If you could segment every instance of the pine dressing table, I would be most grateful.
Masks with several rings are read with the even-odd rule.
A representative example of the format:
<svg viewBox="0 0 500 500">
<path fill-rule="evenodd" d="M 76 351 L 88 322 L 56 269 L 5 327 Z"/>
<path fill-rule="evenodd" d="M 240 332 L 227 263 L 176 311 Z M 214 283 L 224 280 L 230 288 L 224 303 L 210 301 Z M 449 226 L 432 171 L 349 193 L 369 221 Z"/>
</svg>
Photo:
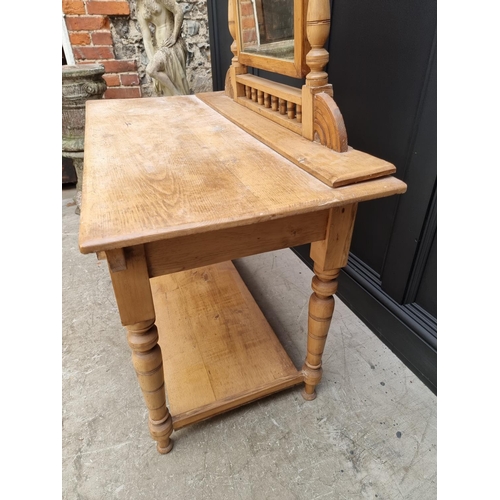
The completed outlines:
<svg viewBox="0 0 500 500">
<path fill-rule="evenodd" d="M 321 378 L 321 359 L 334 307 L 338 275 L 347 262 L 358 202 L 404 193 L 407 185 L 394 177 L 394 165 L 349 147 L 344 124 L 323 70 L 329 55 L 323 47 L 329 30 L 329 2 L 325 0 L 294 0 L 294 59 L 279 59 L 260 54 L 242 34 L 244 0 L 229 0 L 229 20 L 234 58 L 226 78 L 226 91 L 198 95 L 87 102 L 85 152 L 79 243 L 81 253 L 94 253 L 107 260 L 121 322 L 127 328 L 133 363 L 149 414 L 149 430 L 161 454 L 172 450 L 172 431 L 296 385 L 302 385 L 302 396 L 309 401 L 316 397 L 315 388 Z M 233 266 L 230 260 L 263 252 L 300 245 L 311 242 L 311 256 L 315 264 L 309 308 L 308 333 L 304 366 L 294 366 Z M 247 66 L 271 69 L 307 80 L 301 91 L 247 74 Z"/>
</svg>

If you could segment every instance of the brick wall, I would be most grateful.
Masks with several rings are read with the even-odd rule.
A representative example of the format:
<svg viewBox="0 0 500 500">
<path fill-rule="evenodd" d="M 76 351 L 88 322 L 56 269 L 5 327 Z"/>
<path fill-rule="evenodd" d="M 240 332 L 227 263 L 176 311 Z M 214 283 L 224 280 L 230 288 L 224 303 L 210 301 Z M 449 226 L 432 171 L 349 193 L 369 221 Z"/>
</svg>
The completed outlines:
<svg viewBox="0 0 500 500">
<path fill-rule="evenodd" d="M 99 63 L 105 67 L 104 78 L 109 86 L 103 98 L 116 98 L 147 97 L 155 95 L 150 77 L 145 72 L 147 57 L 136 17 L 136 0 L 62 0 L 63 11 L 76 64 Z M 191 93 L 212 91 L 212 85 L 207 6 L 206 0 L 177 0 L 184 13 L 183 34 L 188 50 L 186 71 Z"/>
<path fill-rule="evenodd" d="M 116 59 L 113 43 L 109 16 L 127 16 L 131 14 L 128 1 L 115 0 L 111 1 L 99 0 L 62 0 L 62 7 L 76 64 L 89 63 L 101 63 L 105 69 L 104 77 L 108 87 L 103 98 L 124 98 L 141 97 L 141 92 L 136 59 Z"/>
<path fill-rule="evenodd" d="M 255 18 L 252 0 L 241 0 L 240 3 L 241 28 L 242 30 L 242 41 L 244 46 L 249 46 L 257 44 L 257 35 Z"/>
</svg>

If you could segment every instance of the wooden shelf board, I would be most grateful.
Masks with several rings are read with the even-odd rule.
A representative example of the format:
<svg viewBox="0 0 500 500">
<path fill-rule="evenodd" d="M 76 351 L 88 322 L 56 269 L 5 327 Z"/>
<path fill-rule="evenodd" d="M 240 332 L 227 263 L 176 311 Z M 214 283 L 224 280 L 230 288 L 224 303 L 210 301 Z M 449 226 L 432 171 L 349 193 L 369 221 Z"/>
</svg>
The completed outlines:
<svg viewBox="0 0 500 500">
<path fill-rule="evenodd" d="M 204 102 L 223 116 L 284 157 L 328 186 L 336 188 L 391 175 L 395 173 L 396 169 L 394 165 L 386 161 L 349 147 L 347 152 L 339 153 L 317 143 L 301 137 L 297 137 L 297 133 L 301 134 L 302 128 L 292 131 L 290 127 L 280 125 L 262 115 L 270 110 L 260 107 L 257 114 L 248 109 L 255 103 L 245 98 L 238 98 L 238 103 L 222 92 L 199 93 L 195 96 Z"/>
<path fill-rule="evenodd" d="M 225 262 L 188 271 L 163 276 L 151 279 L 156 315 L 156 322 L 159 332 L 168 401 L 175 429 L 197 422 L 303 382 L 303 376 L 293 364 L 231 262 Z"/>
<path fill-rule="evenodd" d="M 197 95 L 87 101 L 86 118 L 85 159 L 79 234 L 79 248 L 83 254 L 176 239 L 180 237 L 234 228 L 327 209 L 337 206 L 403 193 L 407 185 L 392 176 L 361 183 L 357 181 L 378 175 L 388 164 L 363 153 L 353 151 L 338 153 L 304 138 L 218 93 L 207 93 Z M 313 168 L 318 176 L 322 169 L 331 184 L 320 181 L 309 173 Z M 357 183 L 337 189 L 330 188 L 353 180 Z M 264 135 L 262 140 L 253 135 Z"/>
</svg>

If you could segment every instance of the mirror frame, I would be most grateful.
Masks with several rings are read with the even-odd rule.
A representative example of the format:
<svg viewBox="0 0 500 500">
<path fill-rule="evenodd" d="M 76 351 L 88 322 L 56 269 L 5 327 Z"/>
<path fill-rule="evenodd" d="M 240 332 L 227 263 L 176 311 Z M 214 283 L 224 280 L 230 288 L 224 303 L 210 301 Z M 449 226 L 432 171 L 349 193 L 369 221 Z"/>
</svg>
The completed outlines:
<svg viewBox="0 0 500 500">
<path fill-rule="evenodd" d="M 296 78 L 304 78 L 311 71 L 306 64 L 306 55 L 311 48 L 306 35 L 306 24 L 308 0 L 294 0 L 294 62 L 283 59 L 246 52 L 242 48 L 239 0 L 232 0 L 235 17 L 235 22 L 237 54 L 239 63 L 248 66 Z"/>
</svg>

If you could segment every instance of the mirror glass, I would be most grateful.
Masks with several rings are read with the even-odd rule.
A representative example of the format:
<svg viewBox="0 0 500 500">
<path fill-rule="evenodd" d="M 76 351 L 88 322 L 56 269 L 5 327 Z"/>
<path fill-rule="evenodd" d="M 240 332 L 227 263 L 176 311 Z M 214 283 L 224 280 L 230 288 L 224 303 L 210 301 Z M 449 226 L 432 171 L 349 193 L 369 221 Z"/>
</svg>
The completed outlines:
<svg viewBox="0 0 500 500">
<path fill-rule="evenodd" d="M 241 44 L 243 52 L 292 61 L 294 60 L 294 0 L 239 0 L 239 13 Z"/>
</svg>

